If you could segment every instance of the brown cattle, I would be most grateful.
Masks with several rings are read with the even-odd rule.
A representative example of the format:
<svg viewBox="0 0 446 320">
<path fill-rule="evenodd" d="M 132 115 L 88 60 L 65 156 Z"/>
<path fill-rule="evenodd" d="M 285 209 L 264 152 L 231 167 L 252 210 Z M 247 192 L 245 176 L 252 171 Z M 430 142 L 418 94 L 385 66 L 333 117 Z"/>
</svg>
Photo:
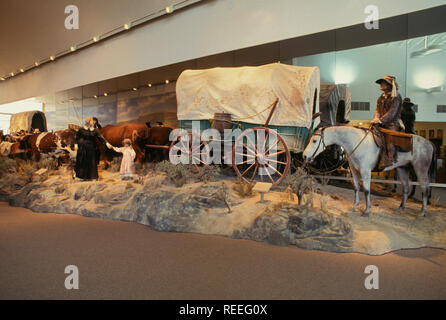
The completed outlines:
<svg viewBox="0 0 446 320">
<path fill-rule="evenodd" d="M 155 145 L 166 146 L 171 144 L 169 138 L 170 134 L 173 129 L 168 127 L 160 126 L 156 126 L 150 128 L 149 138 L 147 144 L 151 145 Z M 168 154 L 168 150 L 162 149 L 148 148 L 147 152 L 150 156 L 150 160 L 160 161 L 166 159 Z"/>
<path fill-rule="evenodd" d="M 42 153 L 47 154 L 64 152 L 68 152 L 72 160 L 74 160 L 76 156 L 75 145 L 75 141 L 76 131 L 72 129 L 66 129 L 53 132 L 46 132 L 29 135 L 22 138 L 20 143 L 23 149 L 30 149 L 32 152 L 32 156 L 34 160 L 39 161 Z"/>
<path fill-rule="evenodd" d="M 132 142 L 132 146 L 136 153 L 136 161 L 141 162 L 144 160 L 144 150 L 148 140 L 150 132 L 150 130 L 145 124 L 133 123 L 128 124 L 118 125 L 107 125 L 99 129 L 99 131 L 106 141 L 116 147 L 123 147 L 122 143 L 124 139 L 130 139 Z M 107 160 L 111 160 L 114 152 L 109 150 L 101 144 L 100 146 L 101 154 L 105 155 Z"/>
</svg>

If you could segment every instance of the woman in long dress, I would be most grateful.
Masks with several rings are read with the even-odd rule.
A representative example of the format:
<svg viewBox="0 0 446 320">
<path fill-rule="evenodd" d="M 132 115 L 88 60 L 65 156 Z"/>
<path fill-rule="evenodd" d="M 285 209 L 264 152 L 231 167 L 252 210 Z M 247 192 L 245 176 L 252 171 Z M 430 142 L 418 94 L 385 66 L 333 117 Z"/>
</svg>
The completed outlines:
<svg viewBox="0 0 446 320">
<path fill-rule="evenodd" d="M 98 139 L 105 144 L 106 142 L 104 138 L 100 135 L 95 126 L 96 122 L 93 117 L 90 117 L 85 120 L 85 125 L 78 130 L 76 136 L 76 145 L 77 153 L 75 167 L 75 178 L 86 180 L 98 179 L 98 171 L 97 166 L 99 162 L 99 149 L 97 143 Z"/>
</svg>

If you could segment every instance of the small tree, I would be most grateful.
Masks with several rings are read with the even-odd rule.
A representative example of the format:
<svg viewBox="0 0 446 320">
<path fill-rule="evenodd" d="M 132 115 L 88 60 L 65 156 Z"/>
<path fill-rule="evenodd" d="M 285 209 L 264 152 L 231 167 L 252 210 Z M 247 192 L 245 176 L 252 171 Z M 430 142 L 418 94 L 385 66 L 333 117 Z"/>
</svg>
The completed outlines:
<svg viewBox="0 0 446 320">
<path fill-rule="evenodd" d="M 285 185 L 290 187 L 293 192 L 297 195 L 298 199 L 298 204 L 301 205 L 303 201 L 303 195 L 308 192 L 313 192 L 315 188 L 316 183 L 314 179 L 308 175 L 306 171 L 299 167 L 294 174 L 287 176 L 284 182 Z"/>
</svg>

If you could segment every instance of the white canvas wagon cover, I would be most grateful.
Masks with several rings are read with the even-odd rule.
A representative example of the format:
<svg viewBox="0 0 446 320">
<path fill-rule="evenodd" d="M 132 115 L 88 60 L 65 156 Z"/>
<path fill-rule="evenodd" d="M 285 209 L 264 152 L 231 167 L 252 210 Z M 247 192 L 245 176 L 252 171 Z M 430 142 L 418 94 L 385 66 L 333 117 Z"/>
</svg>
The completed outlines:
<svg viewBox="0 0 446 320">
<path fill-rule="evenodd" d="M 311 127 L 315 92 L 317 88 L 315 113 L 319 111 L 320 73 L 318 67 L 310 67 L 294 66 L 276 63 L 256 67 L 244 67 L 216 68 L 201 70 L 186 70 L 182 72 L 177 81 L 176 88 L 178 111 L 177 110 L 178 120 L 203 120 L 212 119 L 215 113 L 231 113 L 233 120 L 243 121 L 248 123 L 261 124 L 265 123 L 271 109 L 267 109 L 278 97 L 279 101 L 270 123 L 272 125 L 284 126 Z"/>
<path fill-rule="evenodd" d="M 47 131 L 47 124 L 45 114 L 40 111 L 36 110 L 34 111 L 30 111 L 22 112 L 11 115 L 10 122 L 10 132 L 19 132 L 20 130 L 24 130 L 30 132 L 38 128 L 40 132 Z"/>
</svg>

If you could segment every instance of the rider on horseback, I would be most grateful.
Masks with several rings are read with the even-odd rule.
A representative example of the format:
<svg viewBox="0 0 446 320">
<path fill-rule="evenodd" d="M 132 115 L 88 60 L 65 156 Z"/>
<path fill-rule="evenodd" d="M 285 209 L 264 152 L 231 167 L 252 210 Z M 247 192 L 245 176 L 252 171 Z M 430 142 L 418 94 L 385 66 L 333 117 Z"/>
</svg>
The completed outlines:
<svg viewBox="0 0 446 320">
<path fill-rule="evenodd" d="M 402 131 L 402 128 L 400 124 L 401 120 L 401 111 L 402 99 L 397 90 L 399 85 L 395 82 L 395 77 L 388 75 L 375 81 L 380 85 L 380 89 L 384 92 L 378 99 L 375 114 L 373 120 L 371 121 L 372 125 L 395 131 Z M 396 146 L 390 145 L 384 148 L 387 149 L 382 154 L 379 165 L 380 169 L 390 166 L 396 161 Z M 382 142 L 380 144 L 385 147 L 385 142 L 380 133 L 378 136 Z"/>
</svg>

